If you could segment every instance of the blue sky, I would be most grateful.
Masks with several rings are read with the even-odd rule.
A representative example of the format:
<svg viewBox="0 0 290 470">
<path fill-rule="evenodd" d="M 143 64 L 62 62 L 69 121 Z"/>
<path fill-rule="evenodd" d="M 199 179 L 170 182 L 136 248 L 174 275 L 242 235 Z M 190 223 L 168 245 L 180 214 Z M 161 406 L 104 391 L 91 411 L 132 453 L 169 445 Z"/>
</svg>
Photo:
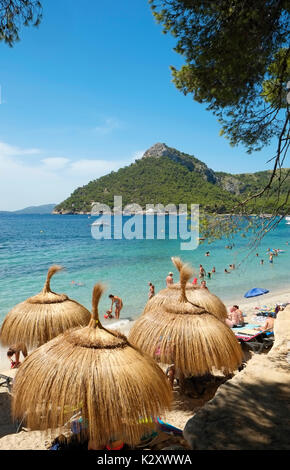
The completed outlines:
<svg viewBox="0 0 290 470">
<path fill-rule="evenodd" d="M 263 170 L 272 166 L 264 163 L 272 156 L 273 146 L 253 155 L 247 155 L 243 147 L 231 148 L 227 140 L 219 136 L 219 126 L 214 116 L 201 105 L 177 91 L 171 81 L 170 65 L 181 66 L 182 58 L 173 51 L 175 40 L 171 36 L 162 34 L 161 27 L 155 23 L 146 0 L 111 0 L 106 2 L 61 0 L 43 0 L 43 20 L 39 28 L 23 28 L 20 41 L 12 49 L 0 42 L 0 79 L 1 93 L 0 116 L 0 210 L 12 210 L 28 206 L 62 201 L 77 187 L 132 162 L 157 141 L 198 157 L 214 170 L 237 173 Z"/>
</svg>

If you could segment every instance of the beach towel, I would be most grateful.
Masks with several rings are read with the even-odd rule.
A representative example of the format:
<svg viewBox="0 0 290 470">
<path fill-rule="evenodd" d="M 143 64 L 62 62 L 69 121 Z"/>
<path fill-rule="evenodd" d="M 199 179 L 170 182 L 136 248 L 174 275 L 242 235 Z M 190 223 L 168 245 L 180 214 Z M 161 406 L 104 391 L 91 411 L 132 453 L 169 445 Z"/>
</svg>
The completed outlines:
<svg viewBox="0 0 290 470">
<path fill-rule="evenodd" d="M 163 432 L 169 433 L 171 434 L 172 433 L 175 435 L 183 435 L 183 431 L 173 426 L 168 423 L 162 421 L 161 419 L 157 418 L 158 423 L 160 428 Z"/>
</svg>

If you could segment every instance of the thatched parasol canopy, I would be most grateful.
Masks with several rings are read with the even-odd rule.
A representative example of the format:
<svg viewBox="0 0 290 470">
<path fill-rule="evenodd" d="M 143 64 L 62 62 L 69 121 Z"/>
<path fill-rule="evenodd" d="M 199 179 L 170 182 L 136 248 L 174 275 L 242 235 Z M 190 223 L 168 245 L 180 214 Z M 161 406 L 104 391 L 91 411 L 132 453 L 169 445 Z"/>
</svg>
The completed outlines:
<svg viewBox="0 0 290 470">
<path fill-rule="evenodd" d="M 219 298 L 207 290 L 188 283 L 192 273 L 192 269 L 178 258 L 171 258 L 180 273 L 180 282 L 164 289 L 148 301 L 141 316 L 134 324 L 130 332 L 129 341 L 152 357 L 168 364 L 173 363 L 186 376 L 196 376 L 211 373 L 214 368 L 222 371 L 226 374 L 233 372 L 242 363 L 242 352 L 239 344 L 234 334 L 224 321 L 227 316 L 226 308 Z"/>
<path fill-rule="evenodd" d="M 145 421 L 162 413 L 171 403 L 171 390 L 165 375 L 154 360 L 130 345 L 125 336 L 118 332 L 105 329 L 100 323 L 98 315 L 98 303 L 104 287 L 100 284 L 96 284 L 93 293 L 93 312 L 88 326 L 68 331 L 37 349 L 25 359 L 18 371 L 13 387 L 13 397 L 12 410 L 15 417 L 22 418 L 25 414 L 28 427 L 32 429 L 55 429 L 67 422 L 79 410 L 84 424 L 87 423 L 88 438 L 101 446 L 118 438 L 131 445 L 138 443 L 142 435 L 148 431 L 148 425 Z"/>
<path fill-rule="evenodd" d="M 28 349 L 37 347 L 45 343 L 70 328 L 87 325 L 90 318 L 90 312 L 83 306 L 77 302 L 71 299 L 66 294 L 58 294 L 51 291 L 50 286 L 50 281 L 52 276 L 63 268 L 54 264 L 48 271 L 46 282 L 42 291 L 38 294 L 18 304 L 6 315 L 0 331 L 0 341 L 3 346 L 9 346 L 12 344 L 20 342 L 25 343 Z"/>
</svg>

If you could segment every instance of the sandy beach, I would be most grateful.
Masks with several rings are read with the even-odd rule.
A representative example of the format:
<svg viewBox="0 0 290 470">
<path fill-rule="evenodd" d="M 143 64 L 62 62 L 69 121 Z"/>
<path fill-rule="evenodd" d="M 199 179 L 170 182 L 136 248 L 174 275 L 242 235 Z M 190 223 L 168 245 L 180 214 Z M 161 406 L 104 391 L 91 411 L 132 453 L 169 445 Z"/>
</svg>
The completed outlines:
<svg viewBox="0 0 290 470">
<path fill-rule="evenodd" d="M 3 386 L 0 389 L 0 449 L 6 449 L 10 450 L 17 449 L 45 449 L 51 440 L 46 433 L 36 431 L 32 432 L 23 431 L 16 433 L 18 423 L 12 423 L 10 416 L 10 396 L 7 392 L 7 388 Z M 280 291 L 276 292 L 271 292 L 262 296 L 249 299 L 234 297 L 232 302 L 226 302 L 227 309 L 237 303 L 245 316 L 246 321 L 258 324 L 262 324 L 264 320 L 263 317 L 254 317 L 258 309 L 265 306 L 269 307 L 278 304 L 283 304 L 290 303 L 290 293 L 285 291 Z M 175 399 L 173 409 L 161 418 L 182 430 L 188 421 L 212 396 L 208 396 L 206 400 L 188 398 L 181 401 L 177 393 L 174 392 Z M 9 363 L 6 356 L 6 349 L 0 347 L 0 373 L 5 374 L 15 374 L 15 371 L 9 370 Z M 110 324 L 111 328 L 117 327 L 127 336 L 134 322 L 121 320 L 120 323 L 113 320 Z M 213 389 L 213 396 L 214 394 L 216 389 Z"/>
<path fill-rule="evenodd" d="M 232 305 L 237 304 L 246 316 L 247 319 L 252 317 L 258 309 L 264 306 L 272 306 L 276 304 L 282 304 L 290 302 L 290 291 L 274 291 L 264 295 L 252 298 L 247 299 L 243 297 L 237 296 L 233 296 L 233 300 L 224 302 L 228 310 Z M 125 320 L 121 318 L 119 321 L 113 320 L 110 322 L 104 323 L 104 326 L 108 328 L 117 329 L 127 336 L 134 322 L 135 321 L 131 321 Z M 7 348 L 0 347 L 0 373 L 5 369 L 9 368 L 9 362 L 6 356 Z"/>
</svg>

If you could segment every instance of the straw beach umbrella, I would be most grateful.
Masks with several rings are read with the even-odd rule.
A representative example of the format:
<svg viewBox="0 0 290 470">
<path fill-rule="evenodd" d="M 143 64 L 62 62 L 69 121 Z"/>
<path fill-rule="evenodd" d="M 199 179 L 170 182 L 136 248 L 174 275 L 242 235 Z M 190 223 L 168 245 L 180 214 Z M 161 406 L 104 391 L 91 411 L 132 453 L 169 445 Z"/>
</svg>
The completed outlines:
<svg viewBox="0 0 290 470">
<path fill-rule="evenodd" d="M 16 305 L 6 316 L 2 325 L 0 333 L 0 341 L 3 346 L 9 346 L 15 343 L 25 343 L 28 349 L 34 348 L 43 344 L 72 327 L 87 325 L 90 318 L 90 312 L 83 306 L 77 302 L 71 299 L 66 294 L 58 294 L 51 291 L 50 286 L 50 281 L 52 276 L 63 268 L 54 264 L 48 271 L 47 278 L 43 290 L 38 294 Z"/>
<path fill-rule="evenodd" d="M 129 341 L 154 358 L 168 364 L 174 363 L 184 376 L 199 376 L 211 373 L 214 368 L 228 374 L 236 370 L 242 361 L 242 352 L 239 344 L 234 334 L 224 321 L 227 316 L 226 308 L 219 298 L 207 290 L 194 286 L 188 282 L 193 273 L 190 267 L 182 262 L 179 258 L 171 258 L 180 273 L 180 282 L 161 291 L 148 301 L 141 316 L 134 324 L 130 332 Z"/>
<path fill-rule="evenodd" d="M 138 443 L 142 435 L 148 430 L 148 425 L 144 422 L 152 417 L 157 416 L 171 405 L 171 390 L 165 375 L 156 362 L 131 346 L 125 336 L 116 331 L 105 329 L 100 323 L 98 313 L 98 303 L 104 289 L 101 284 L 96 284 L 93 291 L 92 316 L 88 326 L 68 331 L 40 347 L 26 358 L 18 371 L 13 387 L 13 397 L 12 410 L 15 417 L 22 418 L 25 414 L 28 427 L 32 429 L 55 429 L 67 422 L 78 410 L 81 414 L 83 423 L 87 423 L 87 437 L 99 446 L 103 446 L 111 440 L 120 439 L 131 445 Z"/>
</svg>

